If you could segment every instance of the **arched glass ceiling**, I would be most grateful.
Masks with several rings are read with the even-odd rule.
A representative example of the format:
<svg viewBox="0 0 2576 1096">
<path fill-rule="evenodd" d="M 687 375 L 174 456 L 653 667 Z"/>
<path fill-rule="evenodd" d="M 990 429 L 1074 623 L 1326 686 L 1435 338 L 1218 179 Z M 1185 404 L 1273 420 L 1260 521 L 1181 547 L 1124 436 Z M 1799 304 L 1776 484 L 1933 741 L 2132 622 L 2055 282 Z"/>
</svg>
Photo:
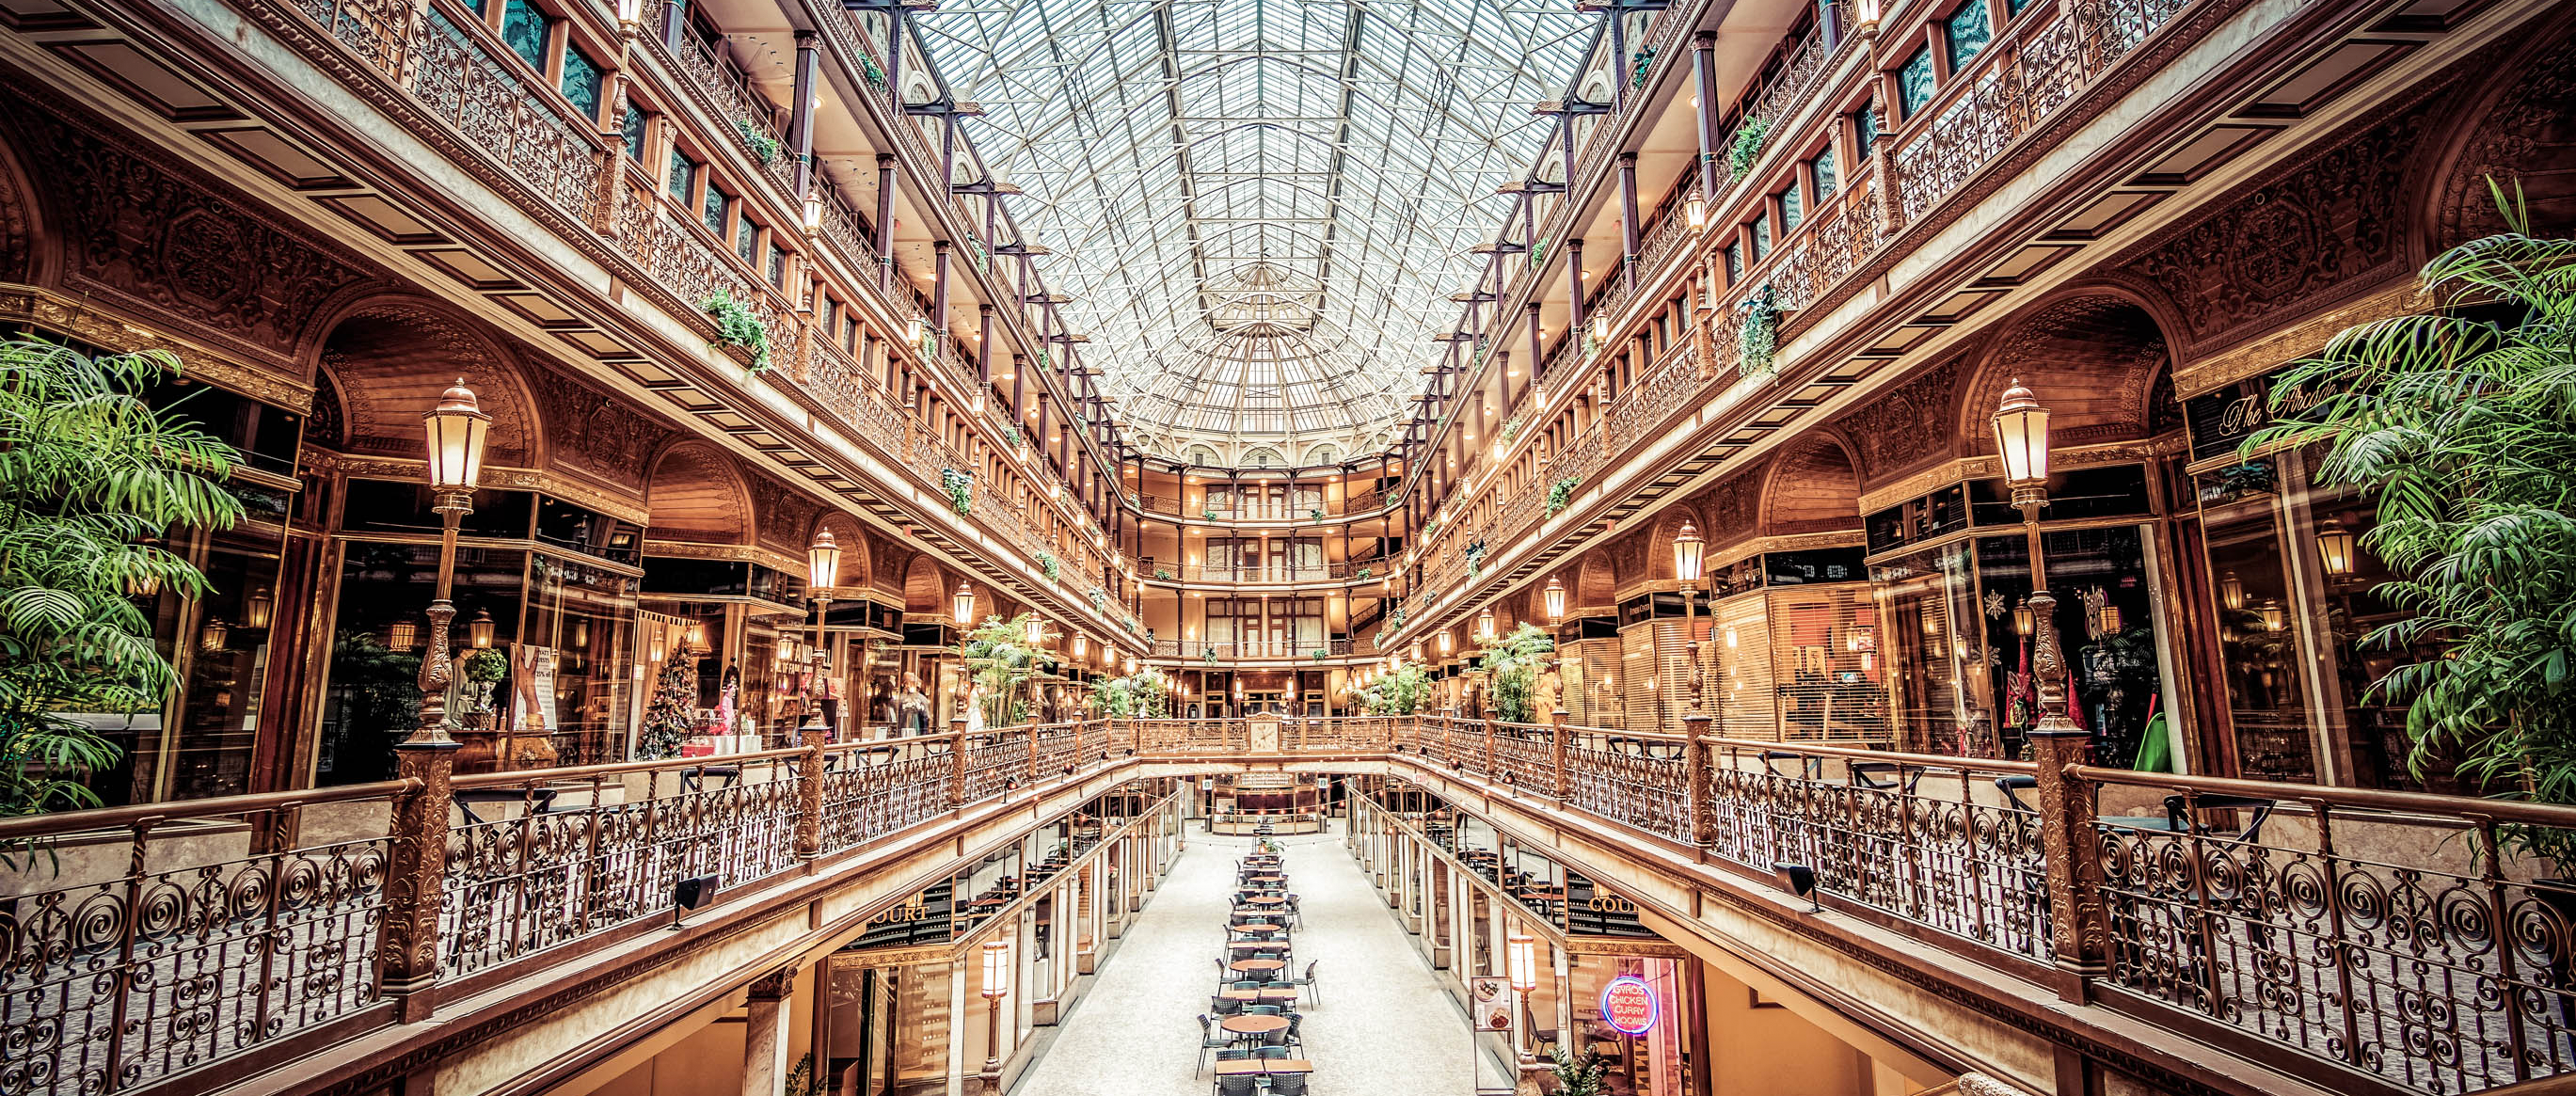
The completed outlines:
<svg viewBox="0 0 2576 1096">
<path fill-rule="evenodd" d="M 1160 436 L 1173 455 L 1197 440 L 1337 441 L 1347 449 L 1399 416 L 1444 348 L 1430 339 L 1458 318 L 1451 294 L 1473 285 L 1484 263 L 1470 252 L 1513 207 L 1494 188 L 1521 176 L 1554 129 L 1530 107 L 1559 96 L 1600 22 L 1564 3 L 1487 0 L 972 0 L 919 17 L 933 60 L 955 95 L 988 111 L 970 130 L 981 160 L 1026 194 L 1010 202 L 1015 223 L 1054 252 L 1039 261 L 1051 288 L 1076 298 L 1060 312 L 1138 433 Z"/>
</svg>

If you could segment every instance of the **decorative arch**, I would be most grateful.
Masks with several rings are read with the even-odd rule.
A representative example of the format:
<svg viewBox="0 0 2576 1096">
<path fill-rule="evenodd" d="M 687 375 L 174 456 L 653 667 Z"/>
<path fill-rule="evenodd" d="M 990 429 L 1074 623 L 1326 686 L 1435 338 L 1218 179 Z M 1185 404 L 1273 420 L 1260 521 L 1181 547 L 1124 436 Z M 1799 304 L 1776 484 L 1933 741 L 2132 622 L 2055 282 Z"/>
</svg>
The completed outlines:
<svg viewBox="0 0 2576 1096">
<path fill-rule="evenodd" d="M 1861 479 L 1853 455 L 1840 439 L 1822 433 L 1804 438 L 1771 462 L 1765 472 L 1757 525 L 1761 535 L 1776 536 L 1854 529 L 1860 526 Z"/>
<path fill-rule="evenodd" d="M 2170 341 L 2149 310 L 2124 291 L 2096 285 L 2043 301 L 2006 323 L 1962 387 L 1955 436 L 1963 454 L 1984 454 L 1993 452 L 1991 416 L 2005 390 L 2018 379 L 2050 410 L 2052 442 L 2059 445 L 2083 445 L 2151 436 L 2171 414 L 2151 396 L 2169 404 Z"/>
<path fill-rule="evenodd" d="M 0 127 L 0 280 L 36 285 L 47 264 L 40 259 L 40 242 L 48 238 L 43 230 L 41 212 L 32 187 L 23 171 L 17 142 L 8 128 Z"/>
<path fill-rule="evenodd" d="M 1287 466 L 1284 456 L 1275 448 L 1267 446 L 1257 446 L 1246 452 L 1240 466 L 1251 468 L 1283 468 Z"/>
<path fill-rule="evenodd" d="M 351 302 L 324 326 L 317 353 L 319 370 L 337 394 L 340 443 L 350 451 L 417 457 L 422 446 L 421 417 L 435 407 L 442 393 L 460 379 L 477 394 L 479 407 L 494 420 L 487 436 L 487 466 L 542 467 L 545 457 L 533 396 L 519 359 L 473 320 L 436 301 L 410 295 L 371 295 Z"/>
<path fill-rule="evenodd" d="M 907 614 L 932 614 L 944 617 L 948 614 L 947 598 L 949 591 L 945 573 L 927 554 L 915 553 L 905 567 L 903 578 L 904 608 Z"/>
<path fill-rule="evenodd" d="M 2486 182 L 2491 176 L 2509 196 L 2519 189 L 2537 234 L 2556 237 L 2576 230 L 2576 106 L 2576 33 L 2565 33 L 2536 43 L 2515 63 L 2499 66 L 2502 74 L 2467 98 L 2465 112 L 2444 129 L 2452 138 L 2435 150 L 2439 159 L 2425 239 L 2418 241 L 2424 256 L 2466 241 L 2507 230 Z"/>
<path fill-rule="evenodd" d="M 667 447 L 653 464 L 644 495 L 649 516 L 647 535 L 658 540 L 731 545 L 751 544 L 754 517 L 750 491 L 729 457 L 705 442 L 690 441 Z"/>
<path fill-rule="evenodd" d="M 1616 571 L 1609 552 L 1598 548 L 1586 552 L 1574 574 L 1570 590 L 1569 608 L 1579 606 L 1589 608 L 1616 605 L 1618 585 Z"/>
</svg>

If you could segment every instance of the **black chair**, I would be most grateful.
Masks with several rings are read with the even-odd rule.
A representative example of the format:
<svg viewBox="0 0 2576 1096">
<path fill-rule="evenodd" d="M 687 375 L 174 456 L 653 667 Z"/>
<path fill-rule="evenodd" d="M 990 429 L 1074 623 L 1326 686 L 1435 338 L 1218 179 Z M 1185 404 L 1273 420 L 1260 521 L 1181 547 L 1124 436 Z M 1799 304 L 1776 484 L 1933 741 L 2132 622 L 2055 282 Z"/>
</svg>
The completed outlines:
<svg viewBox="0 0 2576 1096">
<path fill-rule="evenodd" d="M 1254 1048 L 1253 1058 L 1261 1060 L 1284 1060 L 1289 1058 L 1291 1051 L 1287 1046 Z"/>
<path fill-rule="evenodd" d="M 1269 1082 L 1268 1090 L 1269 1096 L 1305 1096 L 1309 1092 L 1308 1083 L 1308 1075 L 1303 1073 L 1266 1074 Z"/>
<path fill-rule="evenodd" d="M 1316 971 L 1317 961 L 1310 961 L 1306 966 L 1303 977 L 1289 980 L 1288 984 L 1297 986 L 1310 991 L 1314 994 L 1315 1003 L 1320 1005 L 1320 989 L 1316 977 Z"/>
<path fill-rule="evenodd" d="M 1197 1071 L 1203 1074 L 1207 1067 L 1207 1055 L 1210 1050 L 1223 1051 L 1232 1045 L 1233 1035 L 1217 1027 L 1217 1018 L 1212 1015 L 1203 1014 L 1197 1017 L 1202 1029 L 1202 1038 L 1199 1051 Z"/>
<path fill-rule="evenodd" d="M 1282 1006 L 1272 1004 L 1251 1004 L 1243 1006 L 1242 1013 L 1246 1015 L 1271 1016 L 1281 1016 L 1283 1011 Z"/>
<path fill-rule="evenodd" d="M 1261 989 L 1262 982 L 1256 979 L 1241 979 L 1230 984 L 1230 989 Z"/>
<path fill-rule="evenodd" d="M 1216 1079 L 1216 1096 L 1257 1096 L 1259 1076 L 1252 1074 L 1237 1074 L 1233 1075 L 1219 1075 Z"/>
<path fill-rule="evenodd" d="M 1242 1013 L 1244 1003 L 1238 1000 L 1225 997 L 1220 994 L 1211 997 L 1211 1009 L 1213 1014 L 1220 1017 L 1238 1015 Z"/>
<path fill-rule="evenodd" d="M 1282 1045 L 1302 1047 L 1302 1040 L 1300 1032 L 1302 1024 L 1302 1015 L 1294 1012 L 1290 1012 L 1285 1014 L 1290 1024 L 1283 1034 Z"/>
</svg>

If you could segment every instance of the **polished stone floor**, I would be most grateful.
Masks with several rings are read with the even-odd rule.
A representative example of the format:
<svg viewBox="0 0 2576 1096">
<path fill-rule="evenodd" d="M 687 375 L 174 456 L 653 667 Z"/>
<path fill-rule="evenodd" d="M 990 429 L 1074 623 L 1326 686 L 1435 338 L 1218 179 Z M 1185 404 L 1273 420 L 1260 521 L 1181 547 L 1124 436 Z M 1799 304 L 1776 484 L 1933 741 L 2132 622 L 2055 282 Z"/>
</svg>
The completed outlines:
<svg viewBox="0 0 2576 1096">
<path fill-rule="evenodd" d="M 1341 843 L 1338 819 L 1331 834 L 1281 837 L 1291 890 L 1299 895 L 1305 927 L 1293 935 L 1297 970 L 1316 960 L 1322 1002 L 1308 998 L 1302 1029 L 1315 1092 L 1463 1096 L 1472 1092 L 1467 1024 Z M 1213 1076 L 1196 1070 L 1199 1032 L 1196 1016 L 1207 1011 L 1217 974 L 1213 958 L 1221 951 L 1233 863 L 1251 846 L 1251 838 L 1210 837 L 1192 825 L 1188 849 L 1042 1058 L 1023 1074 L 1014 1091 L 1021 1096 L 1193 1096 L 1209 1092 Z"/>
</svg>

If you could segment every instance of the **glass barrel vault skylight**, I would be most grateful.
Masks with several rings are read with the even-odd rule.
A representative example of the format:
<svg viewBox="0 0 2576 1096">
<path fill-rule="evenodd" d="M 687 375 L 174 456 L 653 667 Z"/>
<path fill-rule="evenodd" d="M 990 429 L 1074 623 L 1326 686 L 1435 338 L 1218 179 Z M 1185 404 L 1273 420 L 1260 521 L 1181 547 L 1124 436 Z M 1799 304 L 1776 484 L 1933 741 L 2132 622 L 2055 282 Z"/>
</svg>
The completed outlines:
<svg viewBox="0 0 2576 1096">
<path fill-rule="evenodd" d="M 956 97 L 987 109 L 967 130 L 982 162 L 1025 193 L 1009 204 L 1026 237 L 1053 250 L 1038 262 L 1052 290 L 1075 297 L 1060 313 L 1137 435 L 1173 456 L 1195 441 L 1333 442 L 1346 452 L 1399 417 L 1445 348 L 1431 339 L 1459 316 L 1451 295 L 1476 283 L 1485 258 L 1471 253 L 1513 206 L 1495 187 L 1521 178 L 1555 126 L 1530 107 L 1560 97 L 1600 21 L 1562 5 L 1459 0 L 1288 2 L 1279 0 L 959 0 L 919 19 L 935 66 Z"/>
</svg>

